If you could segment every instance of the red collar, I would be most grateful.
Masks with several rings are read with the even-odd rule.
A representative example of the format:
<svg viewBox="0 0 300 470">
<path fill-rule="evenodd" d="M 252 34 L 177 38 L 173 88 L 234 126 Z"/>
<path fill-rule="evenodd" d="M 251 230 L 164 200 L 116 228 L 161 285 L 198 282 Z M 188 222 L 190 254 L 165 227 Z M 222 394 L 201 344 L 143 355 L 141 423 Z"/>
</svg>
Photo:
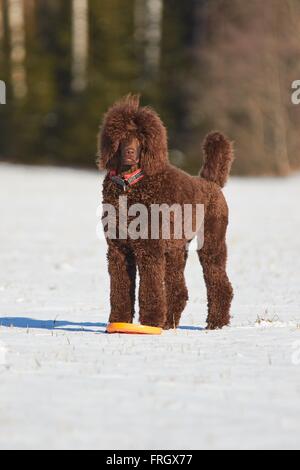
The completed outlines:
<svg viewBox="0 0 300 470">
<path fill-rule="evenodd" d="M 122 175 L 118 175 L 116 170 L 112 170 L 109 172 L 109 176 L 112 181 L 119 186 L 123 188 L 124 192 L 127 192 L 133 186 L 143 179 L 145 175 L 144 175 L 142 169 L 138 169 L 132 173 L 130 173 Z"/>
</svg>

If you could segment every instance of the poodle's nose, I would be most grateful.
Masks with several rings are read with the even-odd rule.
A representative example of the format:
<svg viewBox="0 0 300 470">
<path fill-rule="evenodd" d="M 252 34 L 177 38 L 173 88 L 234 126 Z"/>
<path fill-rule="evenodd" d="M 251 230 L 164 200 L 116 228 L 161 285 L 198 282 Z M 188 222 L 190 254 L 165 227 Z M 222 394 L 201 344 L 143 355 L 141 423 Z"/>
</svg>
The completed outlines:
<svg viewBox="0 0 300 470">
<path fill-rule="evenodd" d="M 137 154 L 136 150 L 131 147 L 127 148 L 126 147 L 124 154 L 124 163 L 131 164 L 135 164 L 137 161 Z"/>
</svg>

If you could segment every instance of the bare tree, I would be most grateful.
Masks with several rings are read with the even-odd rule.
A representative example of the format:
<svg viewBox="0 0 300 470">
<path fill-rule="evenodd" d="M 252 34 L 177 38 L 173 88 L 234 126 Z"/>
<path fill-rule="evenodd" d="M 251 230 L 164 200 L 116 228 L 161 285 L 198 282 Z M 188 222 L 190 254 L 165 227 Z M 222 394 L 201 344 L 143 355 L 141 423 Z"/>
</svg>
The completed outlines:
<svg viewBox="0 0 300 470">
<path fill-rule="evenodd" d="M 195 57 L 198 63 L 198 94 L 194 83 L 194 98 L 190 106 L 191 120 L 200 124 L 206 131 L 208 125 L 220 128 L 231 136 L 236 142 L 237 152 L 236 171 L 245 174 L 257 174 L 266 173 L 287 174 L 291 171 L 292 150 L 290 145 L 291 133 L 300 145 L 298 132 L 291 130 L 290 101 L 290 88 L 292 81 L 288 79 L 294 61 L 300 54 L 300 41 L 295 42 L 295 36 L 291 26 L 288 2 L 284 0 L 275 0 L 263 3 L 259 0 L 253 0 L 247 3 L 240 0 L 225 1 L 215 0 L 207 8 L 200 11 L 200 23 L 207 29 L 207 34 L 197 34 Z M 292 1 L 298 24 L 300 19 L 299 12 L 295 11 L 296 2 Z"/>
</svg>

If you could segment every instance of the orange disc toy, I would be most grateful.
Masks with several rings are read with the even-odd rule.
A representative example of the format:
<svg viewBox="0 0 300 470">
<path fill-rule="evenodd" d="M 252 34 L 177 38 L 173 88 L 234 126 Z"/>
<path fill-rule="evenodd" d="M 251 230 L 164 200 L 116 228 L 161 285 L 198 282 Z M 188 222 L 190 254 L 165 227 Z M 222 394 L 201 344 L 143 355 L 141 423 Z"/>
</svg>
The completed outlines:
<svg viewBox="0 0 300 470">
<path fill-rule="evenodd" d="M 124 334 L 129 334 L 150 335 L 161 335 L 162 333 L 162 328 L 147 326 L 135 324 L 123 323 L 110 323 L 107 327 L 107 333 L 112 334 L 117 334 L 115 333 Z"/>
</svg>

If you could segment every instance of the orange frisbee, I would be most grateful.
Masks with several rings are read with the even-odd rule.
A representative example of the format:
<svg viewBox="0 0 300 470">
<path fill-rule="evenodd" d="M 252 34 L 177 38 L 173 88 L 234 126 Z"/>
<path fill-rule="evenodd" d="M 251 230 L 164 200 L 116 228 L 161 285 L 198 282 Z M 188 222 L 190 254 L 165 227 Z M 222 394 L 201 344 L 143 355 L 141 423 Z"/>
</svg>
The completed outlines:
<svg viewBox="0 0 300 470">
<path fill-rule="evenodd" d="M 110 323 L 107 327 L 107 333 L 112 334 L 118 333 L 121 334 L 130 334 L 151 335 L 161 335 L 162 333 L 162 328 L 146 326 L 142 325 L 125 323 Z"/>
</svg>

